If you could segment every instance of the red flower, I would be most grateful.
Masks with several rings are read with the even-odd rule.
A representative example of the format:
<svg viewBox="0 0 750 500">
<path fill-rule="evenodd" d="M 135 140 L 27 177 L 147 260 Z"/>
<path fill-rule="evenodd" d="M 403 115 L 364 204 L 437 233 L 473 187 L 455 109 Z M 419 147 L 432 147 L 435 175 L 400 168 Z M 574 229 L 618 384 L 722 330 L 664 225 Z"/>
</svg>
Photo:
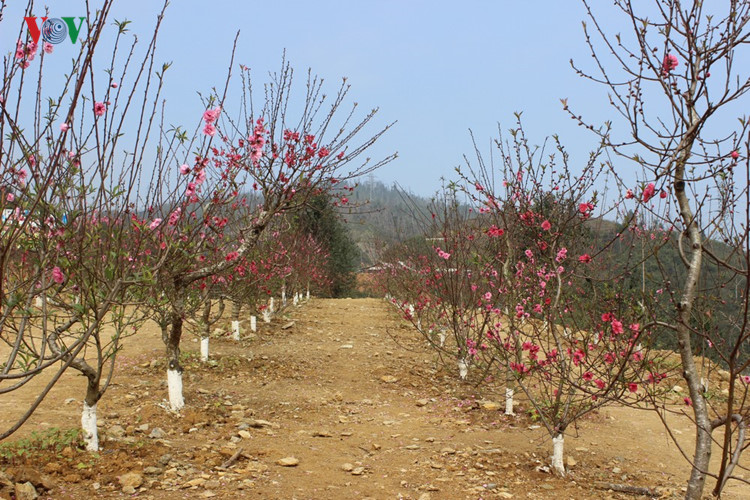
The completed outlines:
<svg viewBox="0 0 750 500">
<path fill-rule="evenodd" d="M 55 266 L 52 270 L 52 278 L 54 282 L 58 284 L 62 284 L 63 283 L 65 278 L 63 273 L 61 269 L 59 267 Z"/>
<path fill-rule="evenodd" d="M 106 111 L 106 107 L 105 103 L 101 102 L 96 102 L 94 106 L 94 112 L 96 117 L 104 115 Z"/>
<path fill-rule="evenodd" d="M 653 183 L 649 183 L 646 187 L 643 192 L 643 202 L 645 203 L 647 202 L 654 196 L 655 192 L 655 186 Z"/>
<path fill-rule="evenodd" d="M 503 235 L 505 230 L 494 225 L 492 225 L 487 231 L 488 236 L 493 237 L 499 237 Z"/>
<path fill-rule="evenodd" d="M 672 54 L 667 54 L 664 58 L 662 66 L 662 75 L 665 77 L 673 70 L 677 68 L 679 64 L 679 62 L 676 56 Z"/>
<path fill-rule="evenodd" d="M 578 257 L 579 262 L 584 263 L 590 263 L 592 259 L 590 255 L 588 254 L 584 254 Z"/>
<path fill-rule="evenodd" d="M 551 223 L 547 220 L 546 220 L 542 222 L 541 227 L 543 230 L 548 231 L 551 229 Z"/>
</svg>

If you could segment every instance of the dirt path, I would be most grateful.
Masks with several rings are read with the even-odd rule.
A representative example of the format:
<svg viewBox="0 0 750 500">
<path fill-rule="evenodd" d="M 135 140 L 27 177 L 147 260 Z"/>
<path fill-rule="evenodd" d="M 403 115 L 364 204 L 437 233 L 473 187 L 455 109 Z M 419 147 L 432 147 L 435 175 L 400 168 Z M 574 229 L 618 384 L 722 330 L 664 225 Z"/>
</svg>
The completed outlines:
<svg viewBox="0 0 750 500">
<path fill-rule="evenodd" d="M 162 351 L 156 327 L 148 324 L 128 345 L 120 360 L 122 370 L 101 404 L 102 453 L 94 457 L 68 447 L 33 459 L 6 461 L 8 475 L 19 474 L 25 466 L 40 467 L 57 485 L 50 498 L 122 498 L 123 483 L 132 480 L 138 498 L 378 499 L 549 498 L 561 499 L 634 498 L 595 487 L 600 482 L 659 487 L 664 497 L 678 496 L 689 469 L 653 414 L 620 408 L 608 409 L 580 423 L 578 437 L 572 436 L 565 442 L 572 465 L 568 479 L 560 479 L 536 469 L 547 463 L 551 447 L 545 433 L 522 413 L 514 419 L 480 401 L 499 401 L 500 387 L 484 389 L 484 394 L 436 369 L 434 357 L 381 299 L 315 300 L 260 328 L 258 335 L 238 343 L 225 336 L 212 341 L 212 362 L 207 365 L 197 359 L 198 344 L 186 337 L 185 385 L 186 409 L 178 417 L 162 407 L 166 392 Z M 71 375 L 23 432 L 50 425 L 77 426 L 81 382 Z M 737 482 L 728 489 L 726 499 L 750 498 L 750 490 Z M 689 425 L 676 425 L 689 442 Z M 286 457 L 296 466 L 278 465 Z M 20 405 L 24 394 L 13 394 Z"/>
</svg>

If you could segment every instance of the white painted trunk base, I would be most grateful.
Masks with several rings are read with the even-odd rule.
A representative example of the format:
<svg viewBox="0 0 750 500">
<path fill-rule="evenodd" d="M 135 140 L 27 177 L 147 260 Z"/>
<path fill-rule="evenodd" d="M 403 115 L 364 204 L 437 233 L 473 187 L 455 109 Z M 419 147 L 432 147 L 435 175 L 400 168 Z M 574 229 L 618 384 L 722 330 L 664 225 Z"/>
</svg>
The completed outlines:
<svg viewBox="0 0 750 500">
<path fill-rule="evenodd" d="M 514 390 L 511 388 L 506 388 L 505 395 L 506 395 L 505 404 L 505 415 L 511 416 L 515 415 L 514 410 L 513 400 L 514 394 Z"/>
<path fill-rule="evenodd" d="M 266 323 L 270 323 L 271 321 L 271 312 L 267 307 L 263 312 L 263 321 Z"/>
<path fill-rule="evenodd" d="M 293 305 L 296 306 L 299 304 L 299 294 L 295 292 L 295 293 L 293 296 Z"/>
<path fill-rule="evenodd" d="M 97 405 L 96 403 L 91 407 L 84 401 L 81 419 L 81 424 L 83 432 L 83 437 L 87 451 L 95 452 L 99 450 L 98 442 L 97 419 Z"/>
<path fill-rule="evenodd" d="M 39 296 L 38 295 L 35 299 L 35 306 L 41 308 L 43 305 L 43 301 L 41 297 Z"/>
<path fill-rule="evenodd" d="M 240 322 L 234 319 L 231 323 L 233 335 L 233 339 L 237 341 L 241 340 L 240 339 Z"/>
<path fill-rule="evenodd" d="M 564 434 L 559 434 L 552 439 L 553 446 L 552 469 L 561 476 L 565 476 L 565 470 L 563 458 L 564 446 Z"/>
<path fill-rule="evenodd" d="M 282 288 L 281 294 L 281 298 L 282 306 L 286 306 L 287 302 L 286 292 L 285 288 Z"/>
<path fill-rule="evenodd" d="M 184 406 L 182 375 L 182 374 L 179 370 L 167 369 L 168 388 L 170 408 L 174 411 L 180 411 Z"/>
<path fill-rule="evenodd" d="M 469 364 L 468 363 L 465 359 L 460 359 L 458 362 L 459 375 L 462 380 L 463 380 L 467 377 L 468 373 Z"/>
<path fill-rule="evenodd" d="M 306 291 L 306 300 L 309 300 L 310 298 L 310 292 L 308 288 Z"/>
<path fill-rule="evenodd" d="M 269 300 L 269 304 L 268 309 L 272 314 L 275 311 L 274 306 L 274 299 L 272 296 Z"/>
<path fill-rule="evenodd" d="M 205 338 L 201 338 L 200 347 L 200 349 L 201 361 L 205 362 L 208 361 L 209 357 L 209 338 L 207 337 L 203 337 Z"/>
<path fill-rule="evenodd" d="M 444 347 L 446 338 L 447 338 L 447 334 L 445 329 L 441 329 L 439 333 L 440 342 L 440 346 L 441 348 Z"/>
<path fill-rule="evenodd" d="M 252 315 L 250 318 L 250 328 L 252 332 L 256 332 L 257 330 L 257 320 L 256 316 Z"/>
</svg>

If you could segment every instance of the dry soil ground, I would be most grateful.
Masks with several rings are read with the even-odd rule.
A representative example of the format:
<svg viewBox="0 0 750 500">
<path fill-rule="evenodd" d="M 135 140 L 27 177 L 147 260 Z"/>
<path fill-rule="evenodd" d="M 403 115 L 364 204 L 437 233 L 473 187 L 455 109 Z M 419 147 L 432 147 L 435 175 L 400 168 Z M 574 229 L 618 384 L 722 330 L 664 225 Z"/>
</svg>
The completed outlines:
<svg viewBox="0 0 750 500">
<path fill-rule="evenodd" d="M 603 487 L 610 483 L 656 488 L 663 498 L 679 497 L 689 468 L 655 414 L 624 408 L 608 408 L 583 420 L 565 442 L 571 466 L 567 478 L 559 478 L 538 469 L 548 463 L 551 446 L 545 431 L 534 424 L 520 406 L 517 417 L 507 417 L 488 401 L 501 401 L 499 388 L 474 388 L 436 367 L 434 356 L 384 301 L 375 299 L 313 300 L 266 325 L 261 323 L 257 334 L 238 343 L 225 336 L 212 340 L 212 361 L 206 365 L 197 359 L 198 344 L 189 336 L 184 340 L 186 409 L 178 416 L 167 411 L 163 349 L 156 326 L 148 325 L 129 341 L 119 359 L 116 380 L 99 405 L 102 452 L 92 455 L 61 439 L 50 440 L 48 449 L 28 439 L 32 431 L 77 427 L 84 384 L 81 378 L 68 373 L 28 423 L 4 444 L 0 467 L 14 480 L 46 481 L 52 489 L 43 496 L 56 499 L 119 498 L 397 499 L 438 499 L 549 498 L 562 499 L 635 498 Z M 29 401 L 35 387 L 0 397 L 0 423 L 7 424 Z M 750 498 L 749 486 L 736 482 L 729 485 L 725 499 Z M 673 418 L 678 438 L 689 444 L 691 432 L 688 420 Z M 21 457 L 8 458 L 8 442 L 19 439 L 30 446 Z M 279 465 L 283 458 L 297 465 Z"/>
</svg>

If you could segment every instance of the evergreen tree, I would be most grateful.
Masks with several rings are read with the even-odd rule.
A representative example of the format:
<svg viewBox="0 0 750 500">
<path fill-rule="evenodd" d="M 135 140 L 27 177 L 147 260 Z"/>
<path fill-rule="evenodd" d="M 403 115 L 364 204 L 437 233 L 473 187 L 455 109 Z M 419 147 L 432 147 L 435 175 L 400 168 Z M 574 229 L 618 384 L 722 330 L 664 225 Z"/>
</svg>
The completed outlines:
<svg viewBox="0 0 750 500">
<path fill-rule="evenodd" d="M 350 235 L 347 227 L 336 210 L 329 196 L 325 194 L 321 194 L 312 198 L 306 208 L 298 215 L 297 224 L 304 233 L 313 235 L 323 245 L 329 254 L 327 266 L 331 283 L 328 292 L 332 297 L 348 296 L 356 287 L 356 273 L 360 260 L 360 251 Z"/>
</svg>

